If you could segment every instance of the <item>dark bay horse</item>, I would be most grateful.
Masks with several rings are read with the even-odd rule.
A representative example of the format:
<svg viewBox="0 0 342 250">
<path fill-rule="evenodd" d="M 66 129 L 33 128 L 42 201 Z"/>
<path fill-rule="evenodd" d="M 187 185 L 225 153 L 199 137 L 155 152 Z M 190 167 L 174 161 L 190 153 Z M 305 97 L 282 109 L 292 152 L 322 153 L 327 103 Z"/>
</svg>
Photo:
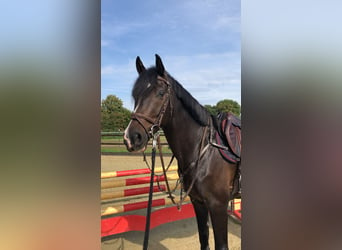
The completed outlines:
<svg viewBox="0 0 342 250">
<path fill-rule="evenodd" d="M 213 131 L 217 129 L 215 118 L 210 115 L 206 109 L 202 106 L 173 77 L 166 72 L 160 57 L 156 54 L 156 66 L 146 69 L 138 56 L 136 60 L 136 68 L 139 74 L 134 86 L 132 93 L 135 103 L 135 108 L 130 122 L 125 131 L 124 140 L 128 151 L 144 151 L 151 136 L 157 129 L 162 128 L 170 147 L 178 162 L 178 174 L 183 180 L 184 191 L 188 191 L 196 214 L 201 249 L 209 249 L 208 240 L 209 234 L 208 219 L 210 215 L 215 241 L 215 249 L 228 249 L 227 232 L 228 215 L 227 210 L 229 200 L 233 198 L 233 183 L 238 164 L 230 163 L 223 159 L 216 147 L 211 146 L 210 141 L 214 139 Z"/>
</svg>

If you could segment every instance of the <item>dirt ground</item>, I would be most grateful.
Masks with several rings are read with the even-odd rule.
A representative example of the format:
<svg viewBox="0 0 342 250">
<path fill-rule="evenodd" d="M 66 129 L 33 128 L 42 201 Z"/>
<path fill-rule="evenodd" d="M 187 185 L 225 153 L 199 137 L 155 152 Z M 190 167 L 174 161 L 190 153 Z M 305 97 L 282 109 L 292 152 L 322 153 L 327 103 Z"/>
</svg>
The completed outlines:
<svg viewBox="0 0 342 250">
<path fill-rule="evenodd" d="M 164 224 L 155 228 L 150 231 L 149 245 L 149 249 L 153 250 L 174 249 L 200 249 L 198 237 L 196 219 L 193 218 L 183 220 Z M 141 155 L 128 156 L 102 155 L 101 158 L 101 172 L 107 172 L 119 170 L 124 170 L 146 168 L 146 166 Z M 128 249 L 129 250 L 142 249 L 142 245 L 144 236 L 144 232 L 133 231 L 112 236 L 102 241 L 102 250 Z M 228 224 L 228 233 L 229 249 L 234 250 L 241 249 L 241 223 L 229 217 Z M 210 245 L 213 250 L 214 247 L 213 231 L 210 226 Z M 164 157 L 164 161 L 168 164 L 170 157 Z M 157 159 L 156 166 L 160 166 L 160 163 Z M 177 164 L 176 159 L 173 164 Z"/>
</svg>

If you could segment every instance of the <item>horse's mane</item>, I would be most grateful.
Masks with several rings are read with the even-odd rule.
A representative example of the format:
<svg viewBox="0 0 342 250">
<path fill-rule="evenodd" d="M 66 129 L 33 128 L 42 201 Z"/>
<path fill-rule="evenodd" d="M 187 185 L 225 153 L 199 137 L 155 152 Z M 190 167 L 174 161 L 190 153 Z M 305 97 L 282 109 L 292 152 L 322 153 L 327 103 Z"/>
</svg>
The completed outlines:
<svg viewBox="0 0 342 250">
<path fill-rule="evenodd" d="M 176 80 L 172 76 L 165 72 L 174 92 L 176 96 L 181 102 L 186 110 L 194 120 L 202 126 L 208 125 L 210 117 L 210 115 L 208 111 Z M 156 67 L 151 67 L 141 74 L 134 85 L 132 92 L 132 95 L 135 100 L 143 95 L 145 90 L 147 89 L 147 83 L 152 85 L 156 84 L 157 75 L 158 75 Z"/>
<path fill-rule="evenodd" d="M 171 81 L 171 84 L 174 91 L 177 97 L 182 103 L 184 107 L 194 120 L 200 124 L 201 126 L 205 126 L 209 124 L 210 115 L 209 113 L 195 98 L 185 89 L 183 87 L 180 83 L 171 76 L 168 73 L 168 77 Z"/>
</svg>

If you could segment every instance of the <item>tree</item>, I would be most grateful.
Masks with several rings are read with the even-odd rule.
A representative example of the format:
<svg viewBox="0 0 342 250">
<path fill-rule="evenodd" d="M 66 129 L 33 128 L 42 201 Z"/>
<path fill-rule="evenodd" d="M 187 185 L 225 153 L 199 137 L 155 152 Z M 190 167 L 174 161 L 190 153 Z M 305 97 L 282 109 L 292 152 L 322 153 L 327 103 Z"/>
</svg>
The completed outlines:
<svg viewBox="0 0 342 250">
<path fill-rule="evenodd" d="M 240 104 L 235 101 L 227 99 L 226 99 L 219 101 L 216 105 L 216 109 L 220 112 L 231 112 L 236 115 L 239 116 L 240 116 L 241 110 Z"/>
<path fill-rule="evenodd" d="M 227 99 L 225 99 L 220 101 L 215 105 L 213 106 L 209 105 L 205 105 L 203 106 L 207 109 L 209 113 L 215 116 L 219 113 L 222 112 L 231 112 L 236 115 L 239 116 L 240 116 L 241 110 L 241 108 L 239 104 L 235 101 Z"/>
<path fill-rule="evenodd" d="M 120 99 L 114 95 L 108 95 L 105 100 L 102 100 L 101 105 L 101 130 L 104 131 L 123 131 L 127 126 L 130 120 L 130 116 L 131 112 L 127 109 L 123 107 L 123 103 L 121 99 Z"/>
<path fill-rule="evenodd" d="M 208 111 L 209 113 L 215 116 L 218 114 L 218 111 L 215 104 L 214 106 L 208 105 L 204 105 L 204 106 Z"/>
</svg>

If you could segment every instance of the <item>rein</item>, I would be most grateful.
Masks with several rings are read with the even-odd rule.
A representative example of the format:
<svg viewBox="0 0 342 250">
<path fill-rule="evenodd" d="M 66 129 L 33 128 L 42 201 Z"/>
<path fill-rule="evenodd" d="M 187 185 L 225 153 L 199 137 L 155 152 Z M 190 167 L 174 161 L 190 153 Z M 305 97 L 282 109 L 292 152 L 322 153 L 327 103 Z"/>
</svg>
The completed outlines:
<svg viewBox="0 0 342 250">
<path fill-rule="evenodd" d="M 184 175 L 188 174 L 189 171 L 197 168 L 199 162 L 208 148 L 210 144 L 208 143 L 205 147 L 204 144 L 205 140 L 207 132 L 208 132 L 208 128 L 207 125 L 204 129 L 203 134 L 201 140 L 200 148 L 199 152 L 199 156 L 195 163 L 193 167 L 188 168 L 186 172 L 179 175 L 181 175 L 178 181 L 177 182 L 176 186 L 171 192 L 171 189 L 168 181 L 166 172 L 167 172 L 172 163 L 174 159 L 174 155 L 172 155 L 172 157 L 167 167 L 165 169 L 165 164 L 163 158 L 159 134 L 157 140 L 159 154 L 163 171 L 164 180 L 165 180 L 167 190 L 166 191 L 161 189 L 159 183 L 159 179 L 157 179 L 158 186 L 160 191 L 164 191 L 168 194 L 168 198 L 170 198 L 173 204 L 176 205 L 178 210 L 180 211 L 181 209 L 182 204 L 187 197 L 191 191 L 196 180 L 196 178 L 193 178 L 189 187 L 185 194 L 183 196 L 183 179 Z M 181 183 L 181 189 L 180 198 L 179 202 L 176 202 L 174 198 L 173 193 L 176 189 L 179 183 Z M 146 155 L 144 153 L 144 160 L 151 172 L 152 168 L 148 163 L 146 159 Z M 154 158 L 152 162 L 156 161 L 154 160 Z M 151 156 L 154 157 L 156 156 Z"/>
<path fill-rule="evenodd" d="M 149 194 L 147 210 L 146 221 L 145 228 L 145 232 L 143 246 L 143 250 L 147 250 L 148 248 L 148 244 L 150 228 L 150 220 L 152 204 L 153 190 L 154 175 L 155 161 L 156 149 L 156 145 L 157 137 L 159 137 L 159 133 L 158 132 L 154 134 L 153 133 L 152 158 L 151 174 L 150 181 Z"/>
</svg>

